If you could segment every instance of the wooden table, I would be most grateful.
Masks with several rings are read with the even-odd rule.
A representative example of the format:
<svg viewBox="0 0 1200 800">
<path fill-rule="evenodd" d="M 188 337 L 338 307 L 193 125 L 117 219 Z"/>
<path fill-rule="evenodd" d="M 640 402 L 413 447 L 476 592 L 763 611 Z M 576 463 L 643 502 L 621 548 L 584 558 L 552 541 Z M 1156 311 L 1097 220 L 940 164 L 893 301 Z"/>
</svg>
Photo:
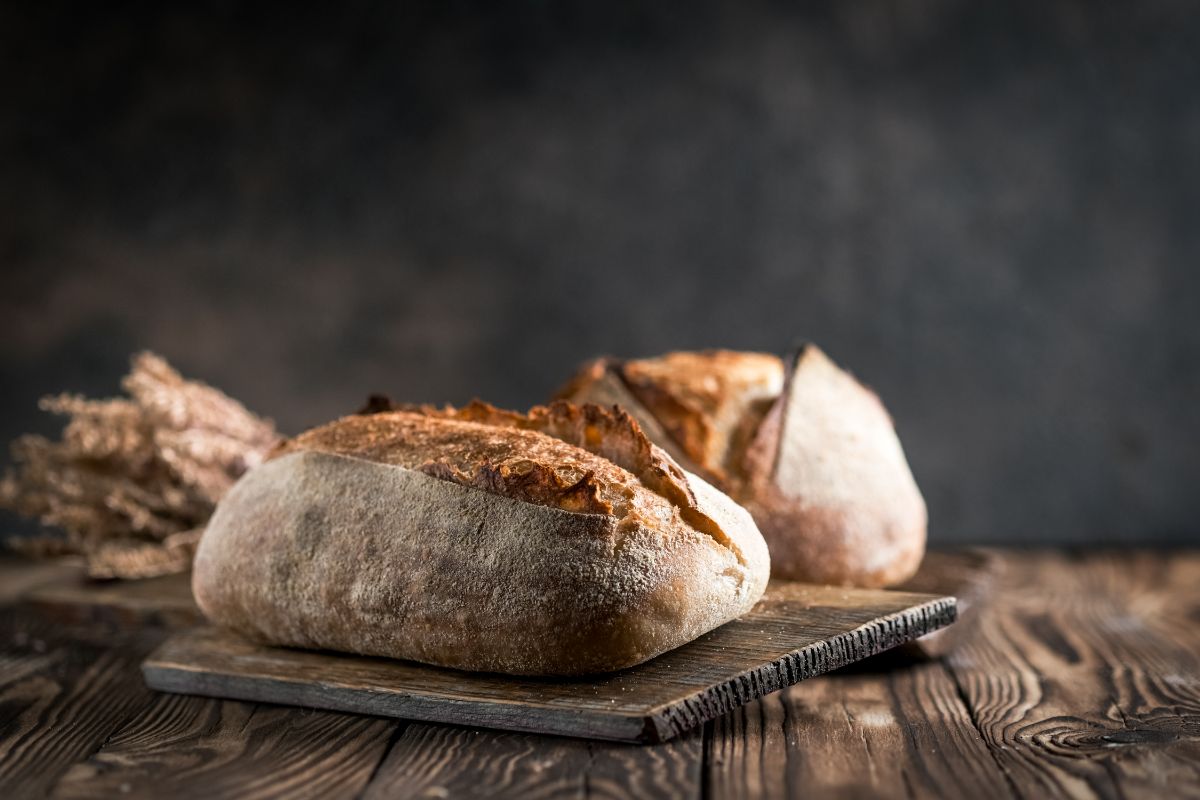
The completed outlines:
<svg viewBox="0 0 1200 800">
<path fill-rule="evenodd" d="M 160 629 L 124 631 L 111 626 L 67 627 L 10 600 L 33 579 L 28 568 L 0 570 L 0 637 L 0 797 L 368 797 L 806 797 L 845 796 L 1050 797 L 1200 797 L 1200 553 L 1119 552 L 1073 555 L 1056 552 L 1004 553 L 1005 574 L 975 637 L 942 662 L 909 661 L 886 655 L 849 671 L 817 678 L 756 702 L 681 739 L 657 746 L 620 745 L 495 732 L 153 693 L 141 683 L 138 663 L 165 635 Z"/>
</svg>

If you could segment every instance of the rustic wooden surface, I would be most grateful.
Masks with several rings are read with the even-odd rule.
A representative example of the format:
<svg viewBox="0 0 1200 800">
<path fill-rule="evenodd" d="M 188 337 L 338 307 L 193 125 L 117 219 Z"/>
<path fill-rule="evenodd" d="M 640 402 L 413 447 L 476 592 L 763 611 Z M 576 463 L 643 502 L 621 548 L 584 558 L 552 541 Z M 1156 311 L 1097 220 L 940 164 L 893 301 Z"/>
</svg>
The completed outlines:
<svg viewBox="0 0 1200 800">
<path fill-rule="evenodd" d="M 817 586 L 773 581 L 761 601 L 746 615 L 646 663 L 617 673 L 574 679 L 543 679 L 468 673 L 409 662 L 262 646 L 217 628 L 203 626 L 176 634 L 144 663 L 143 672 L 150 688 L 178 693 L 346 711 L 417 720 L 617 741 L 655 742 L 668 740 L 755 698 L 890 649 L 952 623 L 955 609 L 954 598 L 904 592 Z"/>
<path fill-rule="evenodd" d="M 39 581 L 19 596 L 22 604 L 32 606 L 37 613 L 66 625 L 98 624 L 130 629 L 152 626 L 183 628 L 195 626 L 204 620 L 191 592 L 190 572 L 132 581 L 100 581 L 86 577 L 81 562 L 75 571 Z"/>
<path fill-rule="evenodd" d="M 511 733 L 154 693 L 143 686 L 136 664 L 167 635 L 162 630 L 119 631 L 100 625 L 71 628 L 28 609 L 0 608 L 0 797 L 430 797 L 863 797 L 867 796 L 1028 797 L 1200 797 L 1200 553 L 1122 551 L 1086 554 L 1006 553 L 993 600 L 981 613 L 977 634 L 942 661 L 887 654 L 769 695 L 664 745 L 629 745 Z M 13 574 L 0 564 L 0 596 Z"/>
</svg>

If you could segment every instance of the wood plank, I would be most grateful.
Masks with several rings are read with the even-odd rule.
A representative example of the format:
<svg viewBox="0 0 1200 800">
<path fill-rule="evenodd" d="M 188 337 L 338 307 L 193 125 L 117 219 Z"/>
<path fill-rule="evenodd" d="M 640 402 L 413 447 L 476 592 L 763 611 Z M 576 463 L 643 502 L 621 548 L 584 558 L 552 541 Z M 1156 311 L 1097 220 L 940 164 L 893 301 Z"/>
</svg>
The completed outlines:
<svg viewBox="0 0 1200 800">
<path fill-rule="evenodd" d="M 978 636 L 951 656 L 947 662 L 993 755 L 1021 795 L 1032 797 L 1200 797 L 1200 661 L 1193 616 L 1200 605 L 1200 556 L 1183 553 L 1167 559 L 1155 554 L 1122 552 L 1073 557 L 1048 552 L 1011 557 L 1004 586 L 1005 602 L 984 610 Z"/>
<path fill-rule="evenodd" d="M 697 728 L 667 743 L 637 745 L 413 723 L 403 731 L 372 782 L 363 800 L 379 800 L 394 797 L 509 798 L 629 797 L 646 798 L 699 798 L 701 791 L 702 731 Z"/>
<path fill-rule="evenodd" d="M 127 797 L 132 798 L 297 798 L 354 797 L 364 788 L 383 757 L 398 723 L 375 718 L 172 695 L 159 695 L 153 704 L 109 739 L 98 752 L 71 768 L 54 787 L 53 798 Z"/>
<path fill-rule="evenodd" d="M 115 730 L 153 700 L 154 696 L 139 680 L 137 666 L 160 639 L 156 637 L 139 637 L 102 644 L 83 636 L 65 637 L 59 628 L 9 610 L 0 621 L 0 638 L 3 648 L 0 673 L 0 797 L 41 797 L 71 764 L 93 752 Z"/>
<path fill-rule="evenodd" d="M 980 737 L 951 677 L 940 663 L 882 657 L 886 663 L 865 665 L 815 679 L 763 698 L 712 723 L 706 762 L 710 797 L 785 798 L 798 796 L 871 797 L 875 796 L 1005 798 L 1013 796 L 1004 777 Z"/>
<path fill-rule="evenodd" d="M 705 771 L 706 798 L 788 798 L 795 795 L 788 781 L 788 756 L 784 727 L 784 707 L 781 700 L 786 690 L 759 699 L 712 721 L 706 730 Z"/>
<path fill-rule="evenodd" d="M 874 590 L 861 590 L 776 582 L 752 612 L 680 648 L 627 671 L 581 679 L 553 680 L 466 673 L 401 661 L 265 647 L 209 627 L 177 634 L 144 664 L 148 685 L 166 691 L 288 704 L 429 721 L 622 741 L 663 741 L 764 694 L 896 646 L 953 621 L 954 598 Z"/>
<path fill-rule="evenodd" d="M 77 579 L 85 573 L 82 561 L 78 559 L 34 559 L 15 554 L 0 552 L 0 605 L 7 605 L 17 601 L 31 590 L 39 586 Z"/>
<path fill-rule="evenodd" d="M 700 797 L 702 793 L 703 725 L 692 729 L 669 741 L 650 745 L 630 745 L 619 743 L 593 742 L 591 750 L 592 762 L 587 772 L 584 793 L 588 797 L 687 798 Z"/>
<path fill-rule="evenodd" d="M 201 624 L 204 619 L 192 596 L 189 573 L 178 574 L 138 580 L 99 581 L 90 579 L 81 573 L 42 584 L 28 591 L 22 598 L 22 604 L 34 611 L 64 625 L 101 625 L 114 629 L 135 630 L 150 626 L 179 629 Z"/>
<path fill-rule="evenodd" d="M 942 658 L 974 635 L 977 626 L 980 610 L 991 601 L 999 577 L 1003 570 L 1003 562 L 998 553 L 980 548 L 952 551 L 931 551 L 926 554 L 916 575 L 896 589 L 906 591 L 954 596 L 957 600 L 957 621 L 952 625 L 933 632 L 905 645 L 905 649 L 926 658 Z"/>
</svg>

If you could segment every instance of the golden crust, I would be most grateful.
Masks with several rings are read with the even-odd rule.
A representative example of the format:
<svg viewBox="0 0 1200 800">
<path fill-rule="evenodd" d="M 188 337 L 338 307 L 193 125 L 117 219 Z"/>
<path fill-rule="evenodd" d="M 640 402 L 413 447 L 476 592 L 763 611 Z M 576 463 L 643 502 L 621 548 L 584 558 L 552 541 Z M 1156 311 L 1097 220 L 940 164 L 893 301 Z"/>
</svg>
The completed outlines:
<svg viewBox="0 0 1200 800">
<path fill-rule="evenodd" d="M 555 395 L 555 399 L 569 401 L 577 404 L 590 403 L 606 408 L 619 407 L 634 419 L 648 439 L 664 449 L 683 469 L 698 475 L 709 475 L 708 471 L 693 461 L 657 418 L 633 393 L 621 375 L 618 362 L 608 359 L 597 359 L 584 365 Z"/>
<path fill-rule="evenodd" d="M 613 505 L 600 496 L 601 485 L 590 472 L 572 483 L 558 471 L 541 463 L 529 462 L 526 471 L 516 470 L 504 465 L 494 466 L 488 463 L 479 464 L 471 471 L 464 472 L 449 464 L 438 461 L 424 463 L 416 469 L 430 476 L 469 487 L 535 504 L 559 508 L 576 513 L 613 515 Z"/>
<path fill-rule="evenodd" d="M 605 408 L 589 403 L 579 404 L 558 400 L 547 406 L 535 406 L 526 415 L 498 409 L 477 399 L 463 409 L 423 410 L 426 415 L 478 422 L 485 425 L 537 431 L 600 457 L 626 471 L 650 491 L 667 501 L 677 509 L 680 518 L 691 527 L 710 536 L 734 552 L 742 563 L 746 561 L 739 545 L 727 535 L 720 523 L 704 511 L 685 472 L 663 449 L 651 442 L 631 416 L 619 407 Z"/>
<path fill-rule="evenodd" d="M 674 352 L 658 358 L 627 361 L 620 366 L 622 376 L 634 394 L 651 410 L 691 459 L 716 478 L 725 480 L 763 415 L 781 392 L 784 371 L 781 359 L 771 354 L 710 350 L 701 352 Z"/>
<path fill-rule="evenodd" d="M 314 451 L 347 456 L 418 470 L 435 477 L 530 503 L 571 510 L 615 515 L 633 524 L 640 517 L 669 520 L 674 512 L 669 502 L 650 491 L 634 491 L 635 479 L 629 472 L 608 459 L 537 431 L 517 427 L 523 420 L 520 415 L 474 406 L 459 411 L 427 409 L 393 411 L 348 417 L 304 433 L 278 447 L 272 458 L 298 451 Z"/>
</svg>

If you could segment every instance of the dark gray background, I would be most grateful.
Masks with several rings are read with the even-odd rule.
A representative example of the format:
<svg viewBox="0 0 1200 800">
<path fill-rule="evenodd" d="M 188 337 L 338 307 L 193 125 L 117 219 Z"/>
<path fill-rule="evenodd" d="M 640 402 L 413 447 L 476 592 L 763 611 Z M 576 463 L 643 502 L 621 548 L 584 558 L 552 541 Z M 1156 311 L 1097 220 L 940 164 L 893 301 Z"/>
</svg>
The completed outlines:
<svg viewBox="0 0 1200 800">
<path fill-rule="evenodd" d="M 51 390 L 112 393 L 132 351 L 150 347 L 294 431 L 352 409 L 373 389 L 408 400 L 461 402 L 475 395 L 512 407 L 541 401 L 584 357 L 716 346 L 777 350 L 808 337 L 878 390 L 890 407 L 930 507 L 933 542 L 1195 542 L 1200 501 L 1200 325 L 1200 17 L 1189 2 L 837 2 L 807 3 L 441 3 L 343 7 L 336 16 L 236 11 L 37 4 L 0 11 L 0 338 L 0 436 L 57 429 L 34 405 Z"/>
</svg>

